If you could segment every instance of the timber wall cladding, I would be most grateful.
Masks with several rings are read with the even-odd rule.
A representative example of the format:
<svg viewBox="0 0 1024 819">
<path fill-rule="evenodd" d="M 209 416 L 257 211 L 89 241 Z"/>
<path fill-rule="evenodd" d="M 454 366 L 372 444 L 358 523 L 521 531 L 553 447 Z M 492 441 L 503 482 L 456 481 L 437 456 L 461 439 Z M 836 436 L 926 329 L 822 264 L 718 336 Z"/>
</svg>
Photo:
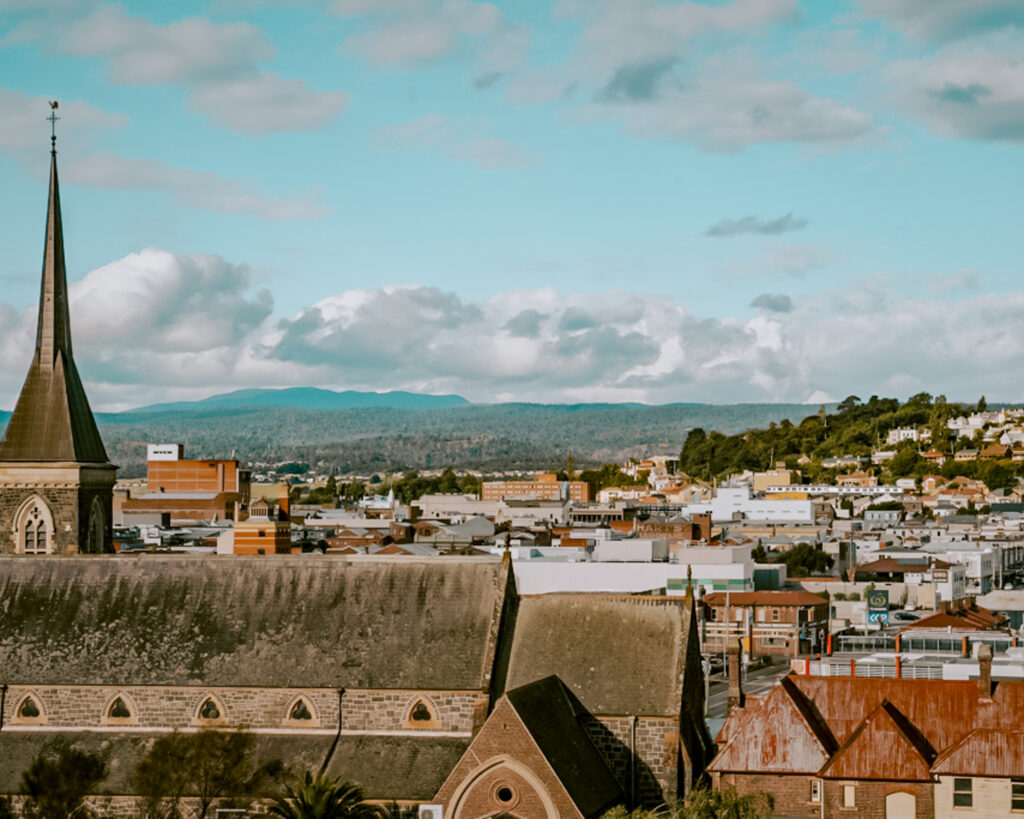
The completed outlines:
<svg viewBox="0 0 1024 819">
<path fill-rule="evenodd" d="M 338 730 L 338 691 L 334 689 L 123 686 L 39 686 L 11 685 L 6 694 L 3 722 L 8 729 L 55 728 L 93 728 L 107 725 L 169 730 L 204 726 L 241 727 L 255 730 L 291 728 L 301 731 L 316 729 Z M 404 690 L 348 690 L 342 698 L 342 729 L 347 732 L 426 731 L 467 735 L 472 732 L 474 713 L 487 698 L 479 692 L 424 692 Z M 213 702 L 218 716 L 208 720 L 201 717 L 208 699 Z M 23 710 L 26 699 L 32 700 L 32 706 Z M 114 708 L 119 697 L 123 707 Z"/>
</svg>

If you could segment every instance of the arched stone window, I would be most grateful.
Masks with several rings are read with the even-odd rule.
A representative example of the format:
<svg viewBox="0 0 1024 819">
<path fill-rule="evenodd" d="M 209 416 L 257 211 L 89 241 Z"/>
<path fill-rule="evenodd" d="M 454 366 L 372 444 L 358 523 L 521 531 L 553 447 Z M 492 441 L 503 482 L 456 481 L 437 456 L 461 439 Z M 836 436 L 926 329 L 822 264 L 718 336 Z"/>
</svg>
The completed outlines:
<svg viewBox="0 0 1024 819">
<path fill-rule="evenodd" d="M 435 704 L 428 697 L 418 697 L 407 706 L 404 727 L 418 729 L 438 729 L 440 725 Z"/>
<path fill-rule="evenodd" d="M 200 702 L 195 712 L 196 720 L 199 724 L 210 725 L 216 725 L 225 724 L 227 720 L 226 710 L 222 702 L 215 695 L 206 695 Z"/>
<path fill-rule="evenodd" d="M 24 554 L 47 554 L 53 551 L 53 537 L 54 527 L 52 514 L 46 502 L 35 494 L 24 502 L 15 516 L 15 532 L 16 552 Z"/>
<path fill-rule="evenodd" d="M 106 522 L 102 504 L 99 497 L 94 496 L 91 503 L 87 533 L 86 553 L 94 554 L 103 553 L 105 542 Z"/>
<path fill-rule="evenodd" d="M 302 727 L 307 728 L 316 727 L 320 725 L 319 715 L 317 711 L 310 701 L 306 697 L 300 696 L 291 701 L 287 708 L 285 719 L 285 723 L 294 727 Z"/>
<path fill-rule="evenodd" d="M 107 701 L 102 718 L 102 723 L 118 725 L 138 723 L 138 710 L 134 701 L 124 692 L 119 692 Z"/>
<path fill-rule="evenodd" d="M 44 706 L 42 701 L 35 692 L 30 692 L 24 696 L 16 705 L 13 716 L 13 721 L 20 724 L 45 724 L 47 720 Z"/>
</svg>

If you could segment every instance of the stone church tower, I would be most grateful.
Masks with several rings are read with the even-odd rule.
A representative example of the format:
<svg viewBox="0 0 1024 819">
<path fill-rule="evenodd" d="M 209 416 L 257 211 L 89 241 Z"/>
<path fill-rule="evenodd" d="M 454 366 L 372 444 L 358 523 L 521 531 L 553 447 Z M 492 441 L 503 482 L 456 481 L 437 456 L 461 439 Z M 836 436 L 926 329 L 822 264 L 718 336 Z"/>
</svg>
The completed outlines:
<svg viewBox="0 0 1024 819">
<path fill-rule="evenodd" d="M 55 148 L 51 153 L 50 186 L 35 355 L 0 448 L 0 553 L 47 554 L 98 553 L 112 551 L 112 492 L 117 468 L 109 461 L 73 359 Z"/>
</svg>

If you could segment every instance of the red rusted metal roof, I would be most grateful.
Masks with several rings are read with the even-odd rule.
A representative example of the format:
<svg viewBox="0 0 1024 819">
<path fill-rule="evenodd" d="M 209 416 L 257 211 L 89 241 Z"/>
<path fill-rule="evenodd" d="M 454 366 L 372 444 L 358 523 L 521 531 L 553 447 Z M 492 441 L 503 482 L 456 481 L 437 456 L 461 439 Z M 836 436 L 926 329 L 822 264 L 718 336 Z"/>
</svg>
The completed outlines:
<svg viewBox="0 0 1024 819">
<path fill-rule="evenodd" d="M 821 772 L 822 778 L 868 780 L 931 781 L 930 767 L 937 755 L 935 750 L 917 728 L 888 700 L 883 700 L 856 729 Z"/>
<path fill-rule="evenodd" d="M 1024 730 L 993 728 L 982 728 L 971 732 L 937 759 L 931 771 L 937 774 L 994 777 L 1021 777 L 1024 773 Z"/>
<path fill-rule="evenodd" d="M 754 592 L 729 592 L 714 592 L 705 596 L 702 600 L 711 605 L 725 605 L 727 601 L 730 606 L 750 606 L 754 605 L 763 606 L 815 606 L 828 603 L 827 599 L 819 595 L 804 591 L 756 591 Z"/>
<path fill-rule="evenodd" d="M 935 765 L 934 771 L 981 776 L 1000 776 L 1024 773 L 1024 731 L 1015 727 L 1024 724 L 1024 681 L 1002 681 L 995 684 L 990 696 L 985 696 L 977 681 L 818 677 L 790 675 L 760 699 L 751 698 L 744 709 L 733 709 L 716 741 L 722 749 L 708 770 L 724 772 L 816 773 L 836 779 L 927 781 L 929 766 Z"/>
<path fill-rule="evenodd" d="M 901 630 L 922 629 L 945 629 L 949 627 L 961 630 L 985 630 L 1001 626 L 1006 621 L 1006 617 L 984 608 L 973 605 L 946 612 L 938 612 L 907 624 Z"/>
<path fill-rule="evenodd" d="M 733 720 L 733 714 L 737 714 L 737 718 L 729 730 L 735 740 L 729 741 L 707 768 L 716 772 L 753 771 L 814 774 L 827 762 L 838 746 L 837 742 L 804 695 L 787 677 L 760 701 L 743 709 L 734 709 L 726 724 Z M 770 726 L 770 730 L 764 730 L 764 726 Z"/>
</svg>

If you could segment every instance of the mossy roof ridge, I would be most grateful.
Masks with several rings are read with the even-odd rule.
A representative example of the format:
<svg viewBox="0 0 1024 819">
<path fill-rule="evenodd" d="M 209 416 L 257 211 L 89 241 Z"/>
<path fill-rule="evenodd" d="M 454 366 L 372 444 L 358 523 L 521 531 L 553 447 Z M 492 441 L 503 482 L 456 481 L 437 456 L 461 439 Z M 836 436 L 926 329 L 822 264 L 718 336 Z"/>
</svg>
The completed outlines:
<svg viewBox="0 0 1024 819">
<path fill-rule="evenodd" d="M 507 691 L 549 675 L 557 675 L 569 690 L 594 714 L 663 716 L 678 715 L 681 705 L 681 672 L 686 651 L 687 609 L 675 602 L 590 595 L 561 594 L 522 598 L 519 603 L 506 686 Z"/>
<path fill-rule="evenodd" d="M 504 581 L 500 561 L 471 559 L 347 561 L 319 556 L 293 557 L 93 556 L 40 558 L 0 557 L 0 684 L 99 684 L 389 688 L 481 690 L 491 665 L 489 635 Z"/>
</svg>

